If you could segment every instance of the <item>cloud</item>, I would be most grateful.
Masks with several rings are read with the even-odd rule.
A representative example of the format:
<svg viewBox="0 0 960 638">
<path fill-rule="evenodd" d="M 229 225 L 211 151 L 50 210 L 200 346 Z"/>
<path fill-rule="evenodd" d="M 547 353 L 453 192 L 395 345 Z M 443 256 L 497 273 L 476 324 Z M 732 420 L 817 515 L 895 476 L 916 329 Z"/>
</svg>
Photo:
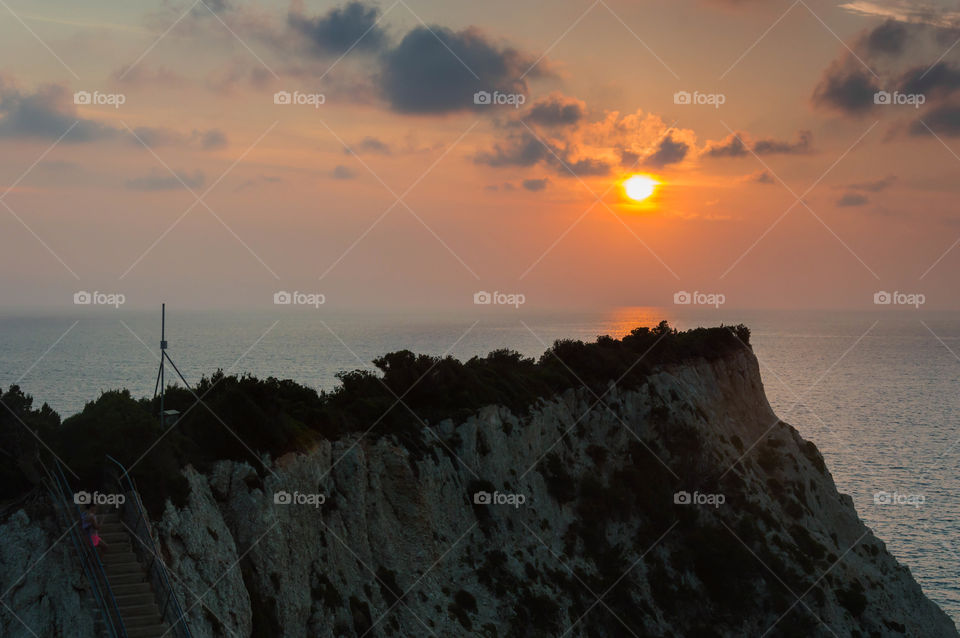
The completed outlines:
<svg viewBox="0 0 960 638">
<path fill-rule="evenodd" d="M 299 12 L 291 11 L 288 15 L 288 25 L 295 31 L 308 39 L 315 51 L 324 56 L 342 56 L 348 51 L 380 51 L 386 43 L 386 33 L 378 26 L 379 9 L 354 0 L 341 7 L 335 8 L 320 16 L 308 17 Z"/>
<path fill-rule="evenodd" d="M 674 140 L 672 132 L 668 132 L 666 136 L 662 139 L 654 152 L 647 156 L 644 160 L 645 165 L 656 168 L 662 168 L 669 165 L 678 163 L 685 159 L 691 147 L 684 141 Z"/>
<path fill-rule="evenodd" d="M 943 104 L 924 114 L 922 118 L 911 123 L 909 130 L 912 135 L 921 136 L 933 134 L 944 135 L 950 137 L 960 137 L 960 104 Z"/>
<path fill-rule="evenodd" d="M 797 141 L 793 142 L 786 142 L 767 138 L 756 141 L 753 146 L 753 151 L 759 155 L 786 154 L 802 154 L 809 153 L 811 150 L 813 135 L 810 131 L 799 131 L 797 135 Z"/>
<path fill-rule="evenodd" d="M 55 140 L 67 133 L 62 141 L 77 143 L 96 141 L 116 136 L 118 132 L 115 128 L 79 116 L 75 107 L 72 94 L 62 85 L 52 84 L 43 85 L 32 93 L 24 93 L 15 88 L 10 81 L 0 76 L 0 138 L 31 138 L 47 140 Z"/>
<path fill-rule="evenodd" d="M 198 170 L 192 174 L 177 171 L 175 176 L 167 172 L 162 172 L 158 169 L 153 171 L 148 175 L 130 179 L 125 182 L 126 187 L 131 190 L 150 191 L 167 191 L 188 189 L 193 190 L 201 188 L 205 182 L 205 175 Z"/>
<path fill-rule="evenodd" d="M 813 102 L 815 106 L 833 109 L 849 115 L 862 115 L 874 107 L 874 96 L 880 89 L 877 80 L 864 68 L 846 68 L 847 62 L 835 61 L 823 75 L 813 94 Z"/>
<path fill-rule="evenodd" d="M 200 134 L 201 147 L 205 150 L 214 150 L 227 147 L 228 143 L 227 137 L 224 132 L 218 129 L 211 129 Z"/>
<path fill-rule="evenodd" d="M 498 46 L 492 43 L 476 28 L 455 31 L 439 26 L 431 27 L 419 26 L 407 33 L 398 45 L 384 53 L 376 81 L 382 95 L 393 110 L 403 113 L 444 113 L 472 109 L 497 109 L 494 105 L 474 105 L 474 94 L 479 91 L 526 94 L 528 85 L 522 77 L 534 62 L 533 58 L 512 48 Z M 529 75 L 538 76 L 538 68 L 534 68 Z"/>
<path fill-rule="evenodd" d="M 343 149 L 345 154 L 359 154 L 368 153 L 386 155 L 392 155 L 392 148 L 385 142 L 377 138 L 371 136 L 367 136 L 357 143 L 348 148 Z"/>
<path fill-rule="evenodd" d="M 851 190 L 875 193 L 880 192 L 888 188 L 896 181 L 897 178 L 894 174 L 880 179 L 871 181 L 848 184 L 844 188 Z"/>
<path fill-rule="evenodd" d="M 356 178 L 356 172 L 344 165 L 337 165 L 331 172 L 331 177 L 340 180 L 348 180 Z"/>
<path fill-rule="evenodd" d="M 733 133 L 720 141 L 708 141 L 703 153 L 706 157 L 717 158 L 732 158 L 743 157 L 749 154 L 749 148 L 743 141 L 744 133 Z"/>
<path fill-rule="evenodd" d="M 805 154 L 811 151 L 813 137 L 811 131 L 798 131 L 796 141 L 790 142 L 768 138 L 764 138 L 754 141 L 750 140 L 746 133 L 740 132 L 732 133 L 722 140 L 718 141 L 708 141 L 701 154 L 705 157 L 712 158 L 739 158 L 754 153 L 758 155 L 789 154 Z"/>
<path fill-rule="evenodd" d="M 751 183 L 770 185 L 777 183 L 768 170 L 760 170 L 745 176 L 740 181 Z"/>
<path fill-rule="evenodd" d="M 908 36 L 908 30 L 905 25 L 892 19 L 888 20 L 870 32 L 866 39 L 866 46 L 870 52 L 893 55 L 898 55 L 903 52 Z"/>
<path fill-rule="evenodd" d="M 545 178 L 541 179 L 529 179 L 523 180 L 522 185 L 524 189 L 533 192 L 544 191 L 549 183 L 549 179 Z"/>
<path fill-rule="evenodd" d="M 840 207 L 856 207 L 865 205 L 870 202 L 866 196 L 859 193 L 845 193 L 835 204 Z"/>
<path fill-rule="evenodd" d="M 960 89 L 960 69 L 944 61 L 939 61 L 932 66 L 921 65 L 908 70 L 902 75 L 898 83 L 899 89 L 902 93 L 911 94 L 922 94 L 930 98 L 945 97 Z"/>
<path fill-rule="evenodd" d="M 578 124 L 586 115 L 586 105 L 583 101 L 557 93 L 554 93 L 533 103 L 528 112 L 523 119 L 534 124 L 548 127 L 561 126 L 570 126 Z"/>
</svg>

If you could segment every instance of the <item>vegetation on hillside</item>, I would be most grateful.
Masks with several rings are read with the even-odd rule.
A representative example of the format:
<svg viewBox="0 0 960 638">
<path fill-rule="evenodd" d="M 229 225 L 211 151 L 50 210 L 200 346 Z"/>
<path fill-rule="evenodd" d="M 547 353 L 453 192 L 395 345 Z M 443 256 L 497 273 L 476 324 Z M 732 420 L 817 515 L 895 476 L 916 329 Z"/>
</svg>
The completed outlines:
<svg viewBox="0 0 960 638">
<path fill-rule="evenodd" d="M 341 385 L 330 393 L 321 393 L 292 381 L 215 373 L 191 389 L 170 385 L 164 407 L 182 413 L 175 425 L 162 427 L 158 421 L 159 403 L 156 399 L 134 399 L 126 389 L 106 392 L 64 421 L 46 405 L 34 410 L 31 399 L 14 386 L 1 398 L 7 410 L 0 411 L 0 453 L 8 462 L 0 465 L 0 501 L 14 498 L 36 483 L 39 476 L 31 460 L 54 451 L 90 490 L 102 484 L 105 455 L 110 454 L 129 467 L 146 501 L 155 508 L 168 498 L 181 503 L 188 488 L 178 469 L 190 464 L 201 470 L 222 459 L 245 460 L 262 469 L 259 457 L 306 449 L 318 439 L 336 439 L 352 433 L 368 432 L 371 437 L 394 435 L 411 447 L 423 446 L 422 426 L 448 418 L 463 419 L 485 405 L 501 404 L 518 413 L 527 413 L 539 400 L 585 385 L 601 395 L 612 381 L 623 387 L 638 387 L 654 367 L 698 358 L 715 359 L 748 346 L 749 330 L 744 326 L 696 329 L 678 333 L 664 322 L 654 328 L 637 328 L 620 340 L 605 336 L 592 343 L 559 339 L 537 360 L 503 349 L 462 362 L 451 357 L 439 358 L 400 350 L 374 360 L 378 372 L 359 370 L 339 374 Z"/>
</svg>

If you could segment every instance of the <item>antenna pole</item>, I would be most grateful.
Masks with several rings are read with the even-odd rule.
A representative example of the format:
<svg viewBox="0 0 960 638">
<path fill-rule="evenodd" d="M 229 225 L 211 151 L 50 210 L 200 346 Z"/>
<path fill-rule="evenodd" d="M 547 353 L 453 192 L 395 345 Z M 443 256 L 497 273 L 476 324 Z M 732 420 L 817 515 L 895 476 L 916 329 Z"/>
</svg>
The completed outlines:
<svg viewBox="0 0 960 638">
<path fill-rule="evenodd" d="M 164 362 L 166 355 L 167 342 L 165 338 L 165 303 L 163 303 L 161 313 L 161 343 L 160 341 L 161 356 L 160 369 L 159 373 L 160 377 L 160 422 L 162 428 L 165 424 L 164 419 L 165 378 L 164 369 Z"/>
</svg>

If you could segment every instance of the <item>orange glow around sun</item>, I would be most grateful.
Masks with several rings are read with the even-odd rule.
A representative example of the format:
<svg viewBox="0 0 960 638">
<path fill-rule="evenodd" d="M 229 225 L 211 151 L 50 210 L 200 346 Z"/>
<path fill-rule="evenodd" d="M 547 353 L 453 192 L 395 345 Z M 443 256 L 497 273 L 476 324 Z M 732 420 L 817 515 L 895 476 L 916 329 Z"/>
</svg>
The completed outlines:
<svg viewBox="0 0 960 638">
<path fill-rule="evenodd" d="M 639 202 L 644 201 L 654 194 L 660 182 L 651 176 L 641 174 L 639 175 L 634 175 L 625 180 L 622 184 L 626 195 L 629 199 Z"/>
</svg>

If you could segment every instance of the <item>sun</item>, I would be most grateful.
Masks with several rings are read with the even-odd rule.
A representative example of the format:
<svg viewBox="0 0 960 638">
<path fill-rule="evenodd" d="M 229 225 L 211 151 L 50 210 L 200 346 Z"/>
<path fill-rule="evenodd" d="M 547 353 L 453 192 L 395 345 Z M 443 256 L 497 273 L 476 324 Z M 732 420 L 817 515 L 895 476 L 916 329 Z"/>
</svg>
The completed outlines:
<svg viewBox="0 0 960 638">
<path fill-rule="evenodd" d="M 648 175 L 634 175 L 623 182 L 624 191 L 629 198 L 635 201 L 643 201 L 653 195 L 660 182 Z"/>
</svg>

